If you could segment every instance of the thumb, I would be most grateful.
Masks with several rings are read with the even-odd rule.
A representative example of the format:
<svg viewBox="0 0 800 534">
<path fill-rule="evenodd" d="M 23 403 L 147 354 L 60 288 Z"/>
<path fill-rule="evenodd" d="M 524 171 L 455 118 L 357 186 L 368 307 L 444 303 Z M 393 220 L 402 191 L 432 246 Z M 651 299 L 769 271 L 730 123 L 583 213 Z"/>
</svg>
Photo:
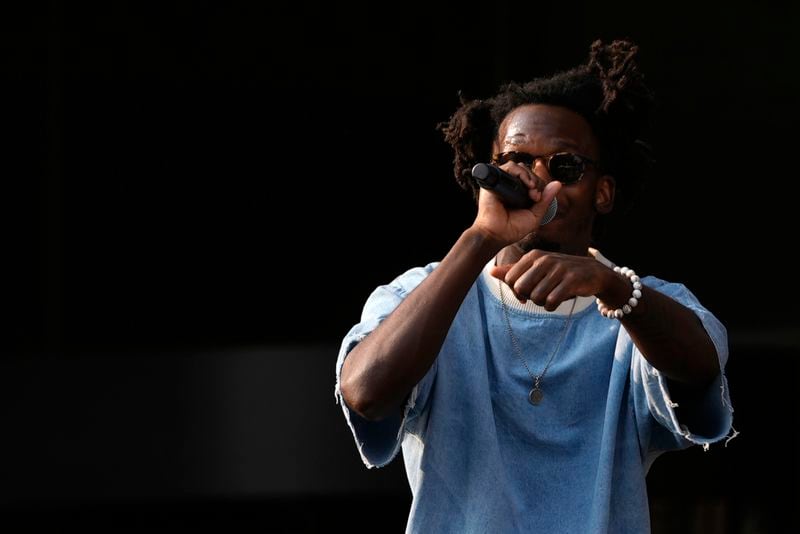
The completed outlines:
<svg viewBox="0 0 800 534">
<path fill-rule="evenodd" d="M 508 272 L 515 264 L 505 264 L 503 265 L 496 265 L 490 268 L 489 274 L 499 280 L 504 281 L 505 277 Z"/>
<path fill-rule="evenodd" d="M 561 182 L 557 181 L 552 181 L 546 185 L 542 192 L 541 198 L 531 209 L 532 212 L 537 218 L 540 222 L 548 209 L 552 201 L 560 190 L 562 186 Z"/>
</svg>

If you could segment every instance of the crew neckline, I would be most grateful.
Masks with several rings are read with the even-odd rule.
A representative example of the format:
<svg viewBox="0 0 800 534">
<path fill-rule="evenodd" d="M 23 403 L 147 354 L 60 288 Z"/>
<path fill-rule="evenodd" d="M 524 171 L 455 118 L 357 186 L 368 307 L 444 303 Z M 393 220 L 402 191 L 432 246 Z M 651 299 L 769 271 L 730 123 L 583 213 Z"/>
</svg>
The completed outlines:
<svg viewBox="0 0 800 534">
<path fill-rule="evenodd" d="M 513 295 L 509 286 L 491 275 L 489 270 L 495 265 L 496 255 L 486 264 L 482 271 L 481 275 L 485 284 L 493 296 L 501 303 L 500 284 L 504 285 L 505 302 L 509 309 L 529 314 L 557 316 L 565 316 L 569 315 L 572 308 L 572 298 L 563 302 L 553 311 L 548 311 L 543 307 L 536 304 L 531 300 L 527 300 L 524 304 L 519 302 Z M 572 314 L 574 315 L 586 309 L 595 303 L 596 296 L 578 296 Z"/>
</svg>

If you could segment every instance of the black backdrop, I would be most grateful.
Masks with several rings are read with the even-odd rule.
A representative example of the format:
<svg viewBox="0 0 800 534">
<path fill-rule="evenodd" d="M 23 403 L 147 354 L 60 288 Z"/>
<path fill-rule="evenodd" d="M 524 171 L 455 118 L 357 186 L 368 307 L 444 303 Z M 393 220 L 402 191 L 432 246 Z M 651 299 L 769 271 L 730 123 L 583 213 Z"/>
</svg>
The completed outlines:
<svg viewBox="0 0 800 534">
<path fill-rule="evenodd" d="M 400 469 L 364 474 L 330 397 L 336 344 L 354 322 L 368 293 L 409 267 L 439 259 L 471 220 L 474 205 L 452 180 L 449 150 L 434 127 L 456 109 L 458 94 L 485 97 L 500 83 L 549 73 L 583 62 L 592 39 L 630 37 L 641 45 L 641 64 L 659 99 L 654 140 L 659 163 L 656 178 L 626 224 L 615 227 L 604 248 L 607 255 L 642 272 L 685 282 L 728 326 L 731 337 L 734 400 L 748 430 L 710 460 L 687 453 L 651 476 L 656 511 L 693 510 L 693 501 L 668 500 L 697 466 L 717 482 L 694 494 L 705 520 L 718 516 L 763 529 L 779 505 L 751 488 L 768 483 L 750 463 L 765 453 L 795 493 L 773 493 L 781 504 L 797 492 L 797 460 L 780 458 L 792 448 L 765 442 L 767 432 L 781 443 L 796 442 L 797 418 L 786 377 L 797 372 L 798 314 L 790 298 L 796 270 L 789 256 L 795 240 L 794 206 L 797 21 L 793 8 L 777 3 L 664 4 L 568 2 L 555 5 L 500 1 L 474 9 L 461 5 L 370 5 L 164 2 L 152 7 L 126 2 L 88 6 L 56 2 L 6 13 L 3 23 L 6 171 L 7 312 L 3 362 L 8 433 L 4 499 L 13 509 L 116 510 L 146 502 L 157 519 L 190 517 L 195 501 L 216 503 L 227 521 L 230 503 L 253 502 L 249 517 L 256 524 L 308 501 L 324 512 L 378 487 L 385 489 L 401 526 L 406 504 Z M 345 467 L 315 477 L 291 456 L 295 444 L 315 459 L 331 438 L 337 445 L 324 461 Z M 216 441 L 242 411 L 219 405 L 247 407 L 225 454 Z M 284 433 L 266 424 L 275 403 L 283 401 Z M 236 468 L 252 477 L 200 477 L 210 463 L 217 473 Z M 231 400 L 248 387 L 230 377 L 251 380 L 252 397 L 240 406 Z M 751 476 L 722 485 L 718 477 L 735 470 Z M 101 450 L 88 446 L 108 434 L 119 438 Z M 108 468 L 120 457 L 128 458 L 120 471 Z M 312 529 L 324 523 L 295 523 L 295 529 Z"/>
</svg>

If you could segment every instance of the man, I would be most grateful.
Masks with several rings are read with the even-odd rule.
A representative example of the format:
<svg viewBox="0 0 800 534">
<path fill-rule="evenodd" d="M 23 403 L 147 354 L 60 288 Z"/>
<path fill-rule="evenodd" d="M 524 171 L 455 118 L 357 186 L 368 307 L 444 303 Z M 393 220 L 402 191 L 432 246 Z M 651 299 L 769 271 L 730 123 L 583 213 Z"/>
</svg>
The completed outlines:
<svg viewBox="0 0 800 534">
<path fill-rule="evenodd" d="M 639 138 L 652 100 L 635 63 L 636 46 L 618 40 L 610 45 L 594 42 L 588 64 L 520 86 L 511 83 L 490 100 L 465 102 L 443 129 L 456 154 L 455 171 L 460 184 L 476 192 L 478 215 L 441 262 L 410 270 L 369 296 L 359 323 L 345 337 L 338 360 L 336 392 L 367 467 L 383 466 L 394 458 L 402 445 L 413 501 L 407 530 L 413 532 L 649 532 L 645 477 L 650 464 L 662 451 L 723 439 L 731 428 L 732 412 L 722 370 L 727 357 L 726 330 L 683 285 L 637 275 L 630 269 L 616 267 L 590 246 L 597 217 L 611 212 L 620 191 L 635 189 L 645 146 Z M 489 160 L 527 186 L 533 205 L 530 209 L 509 209 L 495 193 L 478 188 L 468 171 L 473 164 Z M 544 213 L 554 196 L 559 204 L 555 218 L 542 226 Z"/>
</svg>

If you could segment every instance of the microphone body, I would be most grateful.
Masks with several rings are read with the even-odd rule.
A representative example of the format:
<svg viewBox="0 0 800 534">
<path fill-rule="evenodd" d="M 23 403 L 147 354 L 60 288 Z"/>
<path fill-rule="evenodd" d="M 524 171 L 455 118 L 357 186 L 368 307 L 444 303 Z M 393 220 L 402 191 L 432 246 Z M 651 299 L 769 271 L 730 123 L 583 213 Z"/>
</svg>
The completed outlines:
<svg viewBox="0 0 800 534">
<path fill-rule="evenodd" d="M 504 205 L 513 209 L 521 209 L 530 208 L 534 203 L 528 192 L 528 188 L 524 183 L 514 176 L 493 165 L 478 163 L 472 169 L 472 174 L 480 187 L 495 192 L 502 200 Z M 554 217 L 557 211 L 557 201 L 554 197 L 542 218 L 541 225 L 549 223 Z"/>
</svg>

